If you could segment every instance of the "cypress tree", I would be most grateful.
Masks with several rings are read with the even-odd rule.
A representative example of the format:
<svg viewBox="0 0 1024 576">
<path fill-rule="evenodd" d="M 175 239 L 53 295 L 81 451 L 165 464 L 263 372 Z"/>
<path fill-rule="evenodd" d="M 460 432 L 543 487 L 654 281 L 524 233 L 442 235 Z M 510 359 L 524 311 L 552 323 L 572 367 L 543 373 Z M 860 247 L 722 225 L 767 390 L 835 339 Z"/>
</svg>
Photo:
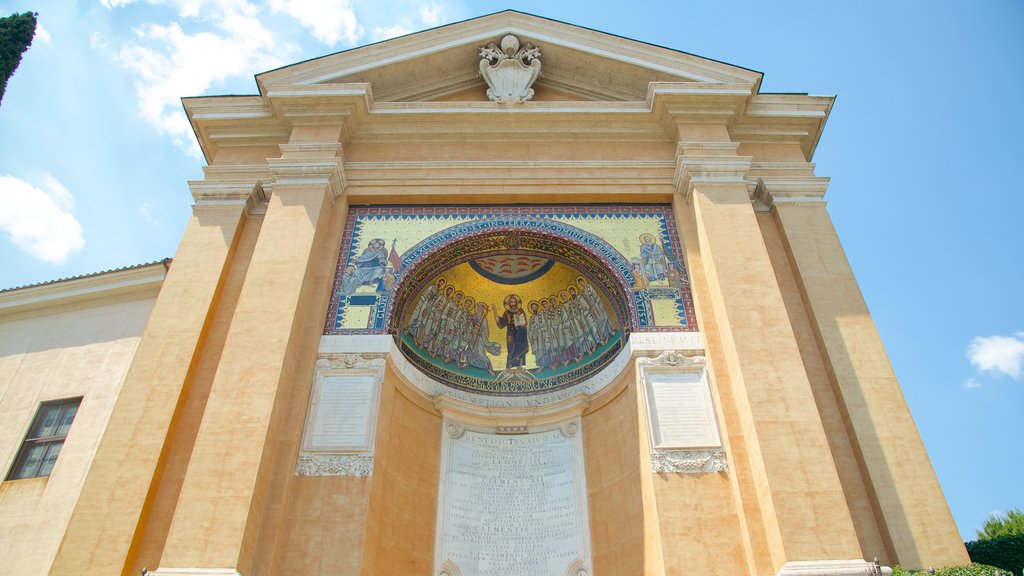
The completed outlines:
<svg viewBox="0 0 1024 576">
<path fill-rule="evenodd" d="M 34 37 L 37 21 L 37 13 L 27 12 L 22 14 L 14 14 L 8 17 L 0 18 L 0 101 L 1 103 L 7 86 L 7 82 L 19 65 L 23 54 L 29 47 Z"/>
</svg>

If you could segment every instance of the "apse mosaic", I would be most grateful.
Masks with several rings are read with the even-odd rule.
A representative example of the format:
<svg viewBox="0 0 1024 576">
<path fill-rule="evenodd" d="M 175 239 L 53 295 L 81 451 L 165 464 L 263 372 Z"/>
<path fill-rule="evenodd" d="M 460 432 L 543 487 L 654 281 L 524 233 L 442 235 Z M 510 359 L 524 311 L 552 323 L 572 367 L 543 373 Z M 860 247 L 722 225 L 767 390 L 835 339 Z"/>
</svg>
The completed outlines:
<svg viewBox="0 0 1024 576">
<path fill-rule="evenodd" d="M 670 205 L 604 206 L 414 207 L 350 207 L 324 334 L 392 334 L 406 358 L 430 377 L 455 388 L 486 394 L 530 394 L 555 390 L 572 385 L 600 370 L 616 356 L 632 331 L 693 331 L 696 327 L 687 273 Z"/>
</svg>

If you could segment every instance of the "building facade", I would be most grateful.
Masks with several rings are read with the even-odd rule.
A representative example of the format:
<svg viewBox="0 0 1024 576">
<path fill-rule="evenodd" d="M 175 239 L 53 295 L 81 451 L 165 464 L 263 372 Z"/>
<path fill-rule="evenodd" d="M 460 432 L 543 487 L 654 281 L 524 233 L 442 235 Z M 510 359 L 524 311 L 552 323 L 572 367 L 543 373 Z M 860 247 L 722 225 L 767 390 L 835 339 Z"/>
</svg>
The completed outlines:
<svg viewBox="0 0 1024 576">
<path fill-rule="evenodd" d="M 50 362 L 15 345 L 21 320 L 44 327 L 70 311 L 30 308 L 31 294 L 15 290 L 5 326 L 4 423 L 0 432 L 10 470 L 44 470 L 54 436 L 32 436 L 72 408 L 47 402 L 82 399 L 49 477 L 8 479 L 0 488 L 0 508 L 19 514 L 0 544 L 30 574 L 270 575 L 275 574 L 573 575 L 702 574 L 871 574 L 873 562 L 919 568 L 969 562 L 928 458 L 824 205 L 828 179 L 815 175 L 811 159 L 833 101 L 831 97 L 761 93 L 758 72 L 509 10 L 258 74 L 259 95 L 187 98 L 184 105 L 206 157 L 205 179 L 190 183 L 195 209 L 158 295 L 128 297 L 115 290 L 89 302 L 135 302 L 122 340 L 89 334 L 106 348 L 123 344 L 102 369 L 101 386 L 55 387 L 22 361 Z M 58 495 L 49 529 L 37 534 L 23 528 L 47 522 L 36 504 Z"/>
</svg>

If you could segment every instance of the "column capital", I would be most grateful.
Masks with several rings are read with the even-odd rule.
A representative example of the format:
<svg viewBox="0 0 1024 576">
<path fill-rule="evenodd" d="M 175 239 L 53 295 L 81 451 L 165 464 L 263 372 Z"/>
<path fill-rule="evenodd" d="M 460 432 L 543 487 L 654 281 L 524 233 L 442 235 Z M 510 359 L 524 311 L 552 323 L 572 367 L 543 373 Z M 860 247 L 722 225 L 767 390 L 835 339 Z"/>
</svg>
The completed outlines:
<svg viewBox="0 0 1024 576">
<path fill-rule="evenodd" d="M 824 197 L 830 181 L 828 177 L 809 176 L 791 177 L 761 177 L 757 179 L 752 196 L 755 211 L 762 212 L 770 211 L 773 206 L 782 204 L 795 205 L 810 205 L 821 206 L 825 205 Z"/>
<path fill-rule="evenodd" d="M 290 186 L 324 186 L 329 190 L 332 201 L 344 193 L 346 183 L 342 145 L 336 142 L 303 142 L 279 145 L 283 156 L 279 158 L 271 158 L 267 160 L 270 170 L 274 177 L 275 187 Z"/>
<path fill-rule="evenodd" d="M 267 195 L 261 180 L 244 180 L 226 179 L 224 180 L 200 180 L 187 182 L 195 202 L 193 210 L 209 207 L 237 206 L 244 207 L 248 215 L 257 215 L 264 214 L 266 210 Z"/>
<path fill-rule="evenodd" d="M 676 191 L 682 194 L 684 202 L 688 202 L 696 185 L 746 185 L 746 177 L 751 165 L 752 157 L 736 155 L 740 143 L 732 142 L 680 142 L 676 149 L 676 170 L 674 180 Z"/>
</svg>

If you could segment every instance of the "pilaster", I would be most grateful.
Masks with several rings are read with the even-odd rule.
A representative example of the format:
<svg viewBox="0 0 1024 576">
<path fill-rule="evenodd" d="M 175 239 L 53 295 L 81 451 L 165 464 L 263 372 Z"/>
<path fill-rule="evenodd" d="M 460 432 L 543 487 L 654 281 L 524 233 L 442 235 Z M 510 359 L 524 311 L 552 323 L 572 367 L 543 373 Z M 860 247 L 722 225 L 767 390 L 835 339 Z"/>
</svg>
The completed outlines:
<svg viewBox="0 0 1024 576">
<path fill-rule="evenodd" d="M 962 545 L 950 546 L 961 541 L 932 467 L 880 339 L 821 197 L 827 183 L 817 178 L 762 181 L 758 193 L 772 210 L 784 241 L 837 399 L 884 539 L 896 557 L 891 560 L 907 567 L 940 566 L 970 562 Z"/>
<path fill-rule="evenodd" d="M 829 560 L 857 558 L 861 553 L 851 518 L 776 277 L 755 216 L 746 181 L 750 158 L 738 156 L 724 125 L 680 126 L 677 162 L 677 186 L 682 202 L 688 202 L 693 210 L 710 301 L 718 327 L 721 353 L 731 386 L 762 518 L 747 518 L 745 523 L 762 522 L 775 571 L 793 560 Z"/>
<path fill-rule="evenodd" d="M 119 574 L 132 561 L 135 532 L 143 523 L 160 478 L 163 456 L 172 435 L 171 429 L 190 387 L 192 373 L 219 299 L 219 291 L 232 261 L 247 205 L 257 205 L 262 192 L 255 181 L 237 181 L 218 185 L 214 200 L 203 186 L 192 187 L 196 203 L 122 387 L 52 567 L 50 574 Z"/>
<path fill-rule="evenodd" d="M 273 189 L 210 393 L 157 574 L 177 574 L 184 569 L 200 570 L 229 567 L 243 576 L 251 575 L 255 544 L 266 504 L 277 443 L 277 434 L 292 389 L 309 383 L 295 381 L 299 349 L 315 349 L 317 334 L 304 328 L 312 306 L 321 314 L 319 305 L 305 296 L 314 289 L 317 261 L 313 256 L 330 219 L 331 205 L 344 188 L 341 164 L 341 126 L 295 127 L 288 144 L 281 146 L 282 157 L 267 160 L 273 179 Z"/>
</svg>

